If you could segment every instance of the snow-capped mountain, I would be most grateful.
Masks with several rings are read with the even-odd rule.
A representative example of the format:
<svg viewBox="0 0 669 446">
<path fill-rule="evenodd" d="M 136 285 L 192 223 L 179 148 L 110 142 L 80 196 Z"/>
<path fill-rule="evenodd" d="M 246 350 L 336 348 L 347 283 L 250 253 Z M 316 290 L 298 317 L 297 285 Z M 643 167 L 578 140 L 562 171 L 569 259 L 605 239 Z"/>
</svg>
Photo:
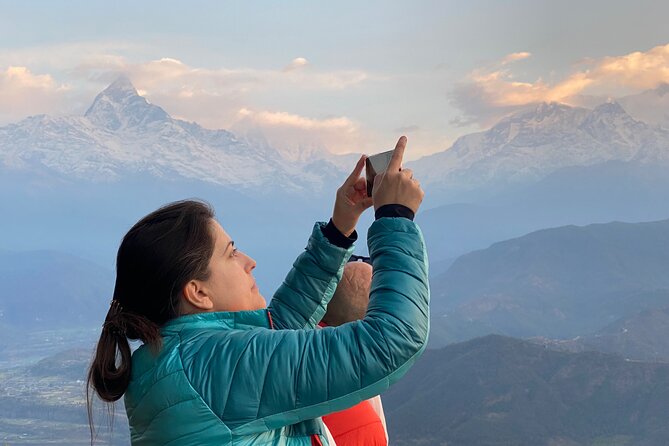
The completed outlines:
<svg viewBox="0 0 669 446">
<path fill-rule="evenodd" d="M 411 166 L 425 185 L 455 193 L 480 189 L 499 189 L 508 186 L 527 184 L 539 180 L 560 169 L 575 166 L 588 166 L 611 161 L 669 163 L 669 132 L 665 130 L 634 119 L 615 101 L 601 105 L 592 110 L 553 103 L 544 103 L 503 119 L 489 130 L 464 136 L 458 139 L 449 150 L 414 161 Z"/>
<path fill-rule="evenodd" d="M 278 188 L 284 192 L 321 191 L 325 185 L 344 178 L 341 168 L 326 159 L 327 153 L 313 151 L 297 160 L 288 158 L 267 145 L 255 144 L 238 138 L 226 130 L 208 130 L 196 124 L 172 118 L 161 108 L 150 103 L 139 94 L 127 78 L 121 77 L 98 95 L 84 116 L 56 118 L 44 115 L 30 117 L 18 123 L 0 128 L 0 168 L 32 171 L 45 169 L 70 178 L 101 182 L 115 181 L 129 174 L 143 173 L 168 180 L 181 178 L 235 187 L 242 190 L 265 191 Z"/>
<path fill-rule="evenodd" d="M 161 108 L 142 98 L 127 78 L 121 77 L 98 95 L 84 116 L 66 117 L 34 116 L 17 123 L 0 128 L 0 169 L 55 174 L 70 179 L 112 183 L 127 176 L 146 175 L 165 180 L 184 179 L 231 187 L 239 191 L 313 196 L 334 190 L 355 163 L 355 155 L 335 156 L 324 150 L 310 147 L 291 152 L 279 151 L 269 145 L 260 134 L 241 137 L 225 130 L 208 130 L 194 123 L 172 118 Z M 634 119 L 617 102 L 609 102 L 592 110 L 553 103 L 543 103 L 503 119 L 489 130 L 460 137 L 450 149 L 408 164 L 437 201 L 446 202 L 483 191 L 485 195 L 511 187 L 529 185 L 565 167 L 590 166 L 611 161 L 669 164 L 669 130 Z M 659 89 L 647 94 L 660 95 L 663 90 Z"/>
<path fill-rule="evenodd" d="M 106 89 L 99 94 L 84 115 L 93 125 L 113 131 L 121 130 L 136 127 L 147 128 L 152 122 L 166 122 L 170 120 L 169 115 L 161 108 L 151 104 L 144 98 L 140 96 L 128 78 L 120 77 Z"/>
<path fill-rule="evenodd" d="M 628 113 L 636 119 L 640 120 L 649 124 L 669 129 L 669 83 L 663 83 L 654 89 L 644 91 L 640 93 L 623 97 L 618 100 L 618 101 Z"/>
</svg>

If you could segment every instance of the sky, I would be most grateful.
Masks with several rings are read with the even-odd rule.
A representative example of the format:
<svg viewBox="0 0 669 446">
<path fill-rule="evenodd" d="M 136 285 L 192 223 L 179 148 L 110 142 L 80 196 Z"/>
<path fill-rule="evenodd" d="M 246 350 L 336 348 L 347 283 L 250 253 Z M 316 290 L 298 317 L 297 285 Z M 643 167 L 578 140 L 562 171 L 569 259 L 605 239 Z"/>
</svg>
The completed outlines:
<svg viewBox="0 0 669 446">
<path fill-rule="evenodd" d="M 447 149 L 459 136 L 488 128 L 508 113 L 546 100 L 588 106 L 669 83 L 669 1 L 518 1 L 319 1 L 159 1 L 42 1 L 20 2 L 0 0 L 0 125 L 8 125 L 34 114 L 82 115 L 98 93 L 121 74 L 128 76 L 141 94 L 174 116 L 208 127 L 228 129 L 242 136 L 262 134 L 272 145 L 284 150 L 317 147 L 336 153 L 373 153 L 388 150 L 402 133 L 409 138 L 407 160 Z"/>
</svg>

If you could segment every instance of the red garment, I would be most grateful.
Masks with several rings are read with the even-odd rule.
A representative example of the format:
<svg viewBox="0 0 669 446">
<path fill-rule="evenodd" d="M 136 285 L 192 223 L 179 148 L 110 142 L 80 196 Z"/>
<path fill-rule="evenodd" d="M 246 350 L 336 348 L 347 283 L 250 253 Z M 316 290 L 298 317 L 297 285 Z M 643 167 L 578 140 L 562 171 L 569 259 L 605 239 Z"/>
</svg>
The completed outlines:
<svg viewBox="0 0 669 446">
<path fill-rule="evenodd" d="M 322 417 L 323 421 L 327 427 L 336 443 L 336 446 L 388 446 L 385 427 L 379 415 L 370 402 L 366 400 L 348 409 L 330 414 Z M 317 325 L 320 327 L 327 327 L 328 325 L 322 321 Z M 313 439 L 312 440 L 312 446 L 315 446 Z"/>
<path fill-rule="evenodd" d="M 387 446 L 387 441 L 384 427 L 380 418 L 372 406 L 368 401 L 363 401 L 357 405 L 343 411 L 333 413 L 322 417 L 324 422 L 330 431 L 338 446 Z"/>
</svg>

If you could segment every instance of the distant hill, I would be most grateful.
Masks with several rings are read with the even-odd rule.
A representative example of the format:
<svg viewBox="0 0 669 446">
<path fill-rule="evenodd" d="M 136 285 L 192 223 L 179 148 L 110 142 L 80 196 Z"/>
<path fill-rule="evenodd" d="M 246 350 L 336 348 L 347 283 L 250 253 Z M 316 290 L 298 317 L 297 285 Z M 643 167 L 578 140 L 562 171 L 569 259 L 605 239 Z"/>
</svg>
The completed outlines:
<svg viewBox="0 0 669 446">
<path fill-rule="evenodd" d="M 457 340 L 489 333 L 497 333 L 520 337 L 543 336 L 553 338 L 568 338 L 592 333 L 617 320 L 646 309 L 661 308 L 669 305 L 669 294 L 655 290 L 669 290 L 669 220 L 648 223 L 619 223 L 599 224 L 582 227 L 570 226 L 538 231 L 519 238 L 497 243 L 488 248 L 465 255 L 457 259 L 446 273 L 434 278 L 431 283 L 433 299 L 433 331 L 437 341 Z"/>
<path fill-rule="evenodd" d="M 557 352 L 538 345 L 516 339 L 493 335 L 449 346 L 439 350 L 428 350 L 402 380 L 389 389 L 383 396 L 391 443 L 397 445 L 447 445 L 468 446 L 555 445 L 574 446 L 607 445 L 652 446 L 669 444 L 669 365 L 634 362 L 596 352 L 580 353 Z"/>
<path fill-rule="evenodd" d="M 669 169 L 661 164 L 614 161 L 586 166 L 575 166 L 558 169 L 535 183 L 508 189 L 490 190 L 491 198 L 474 202 L 466 202 L 466 196 L 459 197 L 458 203 L 429 208 L 425 206 L 417 217 L 429 245 L 431 258 L 438 259 L 457 257 L 475 250 L 485 249 L 493 243 L 521 236 L 537 230 L 568 225 L 583 225 L 615 221 L 636 222 L 656 221 L 669 217 Z M 426 199 L 436 194 L 431 186 L 426 186 Z"/>
<path fill-rule="evenodd" d="M 28 375 L 39 377 L 57 377 L 74 380 L 82 380 L 86 375 L 87 371 L 92 355 L 92 350 L 88 349 L 70 349 L 42 359 L 35 364 L 27 368 Z"/>
<path fill-rule="evenodd" d="M 59 328 L 84 327 L 97 326 L 103 321 L 113 289 L 114 279 L 113 272 L 84 259 L 57 251 L 40 251 L 22 252 L 0 251 L 0 283 L 4 284 L 0 290 L 0 330 L 18 331 L 45 330 Z"/>
<path fill-rule="evenodd" d="M 651 362 L 662 362 L 669 363 L 669 307 L 654 309 L 649 309 L 630 316 L 624 317 L 610 324 L 593 334 L 578 337 L 564 340 L 556 340 L 541 338 L 530 340 L 555 349 L 574 352 L 587 351 L 598 351 L 606 353 L 615 354 L 627 359 Z M 663 294 L 665 298 L 669 299 L 669 291 L 657 291 Z"/>
<path fill-rule="evenodd" d="M 0 437 L 5 445 L 90 445 L 90 435 L 85 398 L 85 372 L 91 357 L 91 349 L 72 349 L 43 359 L 37 363 L 27 366 L 0 368 Z M 129 433 L 128 424 L 122 400 L 115 404 L 112 435 L 109 434 L 109 406 L 96 399 L 93 408 L 96 429 L 98 436 L 95 444 L 118 446 L 129 444 Z"/>
</svg>

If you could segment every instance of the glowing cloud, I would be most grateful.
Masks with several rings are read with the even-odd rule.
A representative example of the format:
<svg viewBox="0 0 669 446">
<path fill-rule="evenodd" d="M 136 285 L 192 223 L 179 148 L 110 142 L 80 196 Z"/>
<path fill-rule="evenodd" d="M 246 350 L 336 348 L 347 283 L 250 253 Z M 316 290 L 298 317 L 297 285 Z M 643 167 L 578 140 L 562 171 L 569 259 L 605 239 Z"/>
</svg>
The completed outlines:
<svg viewBox="0 0 669 446">
<path fill-rule="evenodd" d="M 0 71 L 0 122 L 6 123 L 25 116 L 49 112 L 59 106 L 63 106 L 64 94 L 68 92 L 68 87 L 58 84 L 49 74 L 33 74 L 27 67 L 17 66 L 10 66 L 4 71 Z"/>
<path fill-rule="evenodd" d="M 502 115 L 520 107 L 539 102 L 561 102 L 573 104 L 577 95 L 590 94 L 604 94 L 610 96 L 618 92 L 628 92 L 654 88 L 663 83 L 669 83 L 669 44 L 655 47 L 646 52 L 635 52 L 620 56 L 612 56 L 587 62 L 585 69 L 571 73 L 563 79 L 551 84 L 539 79 L 532 82 L 518 81 L 508 66 L 514 62 L 530 57 L 530 53 L 523 52 L 509 54 L 493 67 L 486 69 L 477 69 L 471 72 L 466 80 L 458 85 L 451 94 L 452 103 L 464 112 L 465 118 L 460 121 L 465 124 L 476 122 L 482 125 L 488 125 Z"/>
<path fill-rule="evenodd" d="M 293 71 L 307 66 L 309 63 L 306 59 L 302 57 L 298 57 L 298 58 L 293 59 L 289 65 L 285 67 L 283 71 Z"/>
<path fill-rule="evenodd" d="M 270 126 L 283 126 L 297 128 L 306 130 L 329 129 L 337 129 L 349 133 L 355 131 L 355 127 L 350 119 L 343 117 L 319 120 L 308 118 L 285 112 L 271 112 L 267 111 L 255 112 L 244 108 L 239 111 L 240 116 L 244 118 L 251 118 L 259 124 Z"/>
<path fill-rule="evenodd" d="M 517 61 L 525 59 L 531 57 L 531 53 L 527 52 L 515 52 L 517 53 L 512 53 L 506 56 L 501 62 L 502 64 L 506 64 Z"/>
<path fill-rule="evenodd" d="M 335 153 L 345 153 L 357 150 L 361 147 L 362 139 L 358 125 L 348 118 L 342 117 L 315 119 L 281 111 L 256 111 L 245 108 L 241 108 L 238 112 L 239 121 L 232 128 L 241 134 L 260 132 L 272 146 L 291 152 L 301 148 L 323 148 Z"/>
<path fill-rule="evenodd" d="M 104 46 L 97 52 L 92 44 L 48 49 L 58 53 L 58 61 L 48 57 L 48 65 L 58 66 L 61 74 L 78 87 L 73 90 L 61 85 L 49 74 L 33 74 L 29 68 L 12 66 L 4 71 L 0 68 L 0 125 L 19 120 L 31 114 L 45 113 L 54 115 L 71 114 L 82 114 L 90 104 L 96 94 L 122 74 L 129 77 L 140 94 L 176 118 L 197 122 L 205 127 L 261 131 L 278 147 L 316 146 L 337 151 L 359 150 L 360 132 L 354 121 L 344 117 L 328 117 L 320 119 L 298 115 L 283 108 L 281 97 L 291 98 L 356 88 L 365 82 L 376 79 L 361 70 L 347 70 L 324 71 L 311 68 L 308 60 L 303 57 L 294 58 L 286 67 L 277 69 L 229 68 L 211 68 L 192 66 L 176 58 L 164 57 L 136 63 L 118 54 L 114 46 Z M 24 54 L 0 53 L 0 61 L 21 58 L 39 61 L 39 48 Z M 272 104 L 261 104 L 268 95 Z M 270 107 L 277 107 L 272 111 L 264 111 Z M 75 51 L 83 47 L 88 51 Z"/>
</svg>

